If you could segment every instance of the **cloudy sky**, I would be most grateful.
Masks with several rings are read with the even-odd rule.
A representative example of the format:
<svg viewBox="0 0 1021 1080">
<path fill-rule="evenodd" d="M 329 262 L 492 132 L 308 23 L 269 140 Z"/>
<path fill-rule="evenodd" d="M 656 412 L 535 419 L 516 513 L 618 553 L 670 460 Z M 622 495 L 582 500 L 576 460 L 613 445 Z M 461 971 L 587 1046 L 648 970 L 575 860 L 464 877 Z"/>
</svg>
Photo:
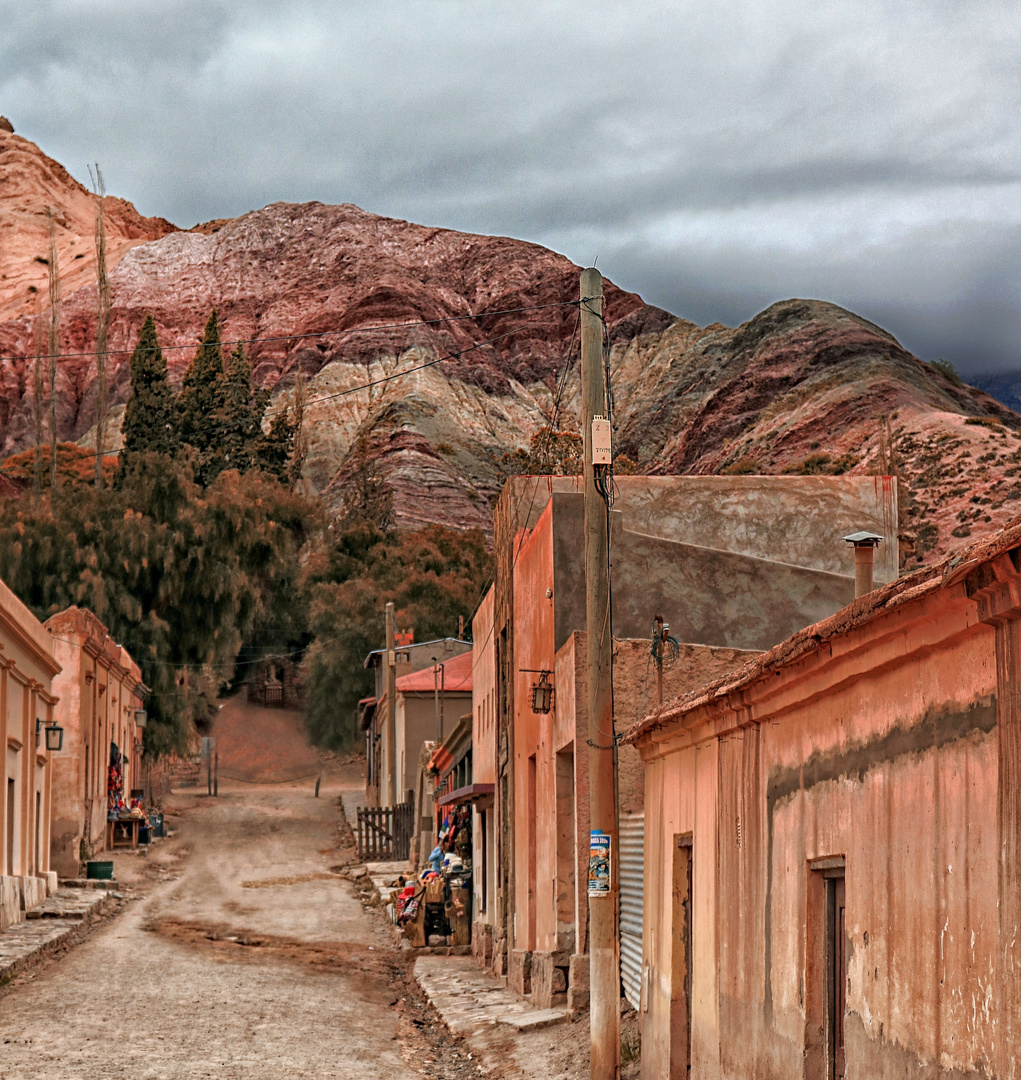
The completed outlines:
<svg viewBox="0 0 1021 1080">
<path fill-rule="evenodd" d="M 806 295 L 836 301 L 884 325 L 924 359 L 951 358 L 966 374 L 1021 366 L 1021 9 L 1016 0 L 774 0 L 485 3 L 436 0 L 157 0 L 1 0 L 0 5 L 0 113 L 84 181 L 87 162 L 100 161 L 109 191 L 182 225 L 238 214 L 276 200 L 344 202 L 418 222 L 535 240 L 598 267 L 618 284 L 697 322 L 739 323 L 777 298 Z"/>
</svg>

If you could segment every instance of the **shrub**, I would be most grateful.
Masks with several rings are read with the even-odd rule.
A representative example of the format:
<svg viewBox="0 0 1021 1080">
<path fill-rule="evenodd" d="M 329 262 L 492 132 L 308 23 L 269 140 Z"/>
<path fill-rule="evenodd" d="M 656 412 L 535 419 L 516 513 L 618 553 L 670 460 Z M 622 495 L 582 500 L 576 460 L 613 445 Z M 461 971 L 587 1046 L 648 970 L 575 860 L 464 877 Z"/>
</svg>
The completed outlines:
<svg viewBox="0 0 1021 1080">
<path fill-rule="evenodd" d="M 954 385 L 960 387 L 964 385 L 963 381 L 955 366 L 950 362 L 940 358 L 929 363 L 929 366 L 938 372 L 945 378 Z"/>
</svg>

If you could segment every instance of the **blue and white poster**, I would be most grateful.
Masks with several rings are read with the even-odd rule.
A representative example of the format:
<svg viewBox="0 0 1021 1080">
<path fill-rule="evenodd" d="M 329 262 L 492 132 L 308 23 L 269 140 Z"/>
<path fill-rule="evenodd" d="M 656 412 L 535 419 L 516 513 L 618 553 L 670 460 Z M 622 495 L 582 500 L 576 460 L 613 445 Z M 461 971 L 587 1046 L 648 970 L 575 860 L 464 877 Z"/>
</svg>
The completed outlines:
<svg viewBox="0 0 1021 1080">
<path fill-rule="evenodd" d="M 590 835 L 590 857 L 589 864 L 588 897 L 609 895 L 610 889 L 610 875 L 611 839 L 610 835 L 600 830 L 591 830 Z"/>
</svg>

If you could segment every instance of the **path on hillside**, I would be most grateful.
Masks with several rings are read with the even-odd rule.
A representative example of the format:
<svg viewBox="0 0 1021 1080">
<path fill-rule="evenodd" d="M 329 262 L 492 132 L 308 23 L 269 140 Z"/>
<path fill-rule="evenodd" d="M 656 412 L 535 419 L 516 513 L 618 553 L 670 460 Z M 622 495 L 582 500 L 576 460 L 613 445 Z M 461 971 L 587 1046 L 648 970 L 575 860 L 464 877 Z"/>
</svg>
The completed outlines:
<svg viewBox="0 0 1021 1080">
<path fill-rule="evenodd" d="M 477 1077 L 476 1069 L 434 1023 L 376 915 L 363 911 L 349 883 L 329 870 L 345 858 L 338 801 L 341 788 L 358 786 L 358 770 L 350 766 L 325 771 L 320 799 L 313 796 L 314 780 L 261 786 L 222 780 L 219 799 L 187 791 L 173 796 L 177 836 L 155 849 L 148 859 L 117 855 L 119 878 L 130 880 L 133 868 L 143 897 L 74 951 L 31 978 L 18 979 L 0 998 L 0 1076 L 1 1080 L 107 1078 L 139 1080 L 347 1078 L 411 1076 Z M 307 748 L 281 745 L 281 759 L 288 768 Z M 280 726 L 285 743 L 301 737 L 292 724 Z M 254 759 L 273 747 L 253 748 Z"/>
</svg>

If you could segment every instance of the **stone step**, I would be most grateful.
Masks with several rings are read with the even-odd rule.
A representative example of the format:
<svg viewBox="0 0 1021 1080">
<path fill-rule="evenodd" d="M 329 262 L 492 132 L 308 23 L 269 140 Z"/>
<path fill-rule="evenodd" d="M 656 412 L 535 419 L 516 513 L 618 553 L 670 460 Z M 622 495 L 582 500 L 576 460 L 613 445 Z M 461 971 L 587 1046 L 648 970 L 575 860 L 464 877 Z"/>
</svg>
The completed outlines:
<svg viewBox="0 0 1021 1080">
<path fill-rule="evenodd" d="M 564 1007 L 530 1011 L 518 1014 L 500 1016 L 498 1023 L 509 1025 L 522 1032 L 537 1030 L 558 1024 L 566 1023 L 568 1019 L 568 1011 L 565 1005 Z"/>
<path fill-rule="evenodd" d="M 67 938 L 82 926 L 83 920 L 75 920 L 19 922 L 0 933 L 0 985 L 37 957 L 56 948 Z"/>
</svg>

